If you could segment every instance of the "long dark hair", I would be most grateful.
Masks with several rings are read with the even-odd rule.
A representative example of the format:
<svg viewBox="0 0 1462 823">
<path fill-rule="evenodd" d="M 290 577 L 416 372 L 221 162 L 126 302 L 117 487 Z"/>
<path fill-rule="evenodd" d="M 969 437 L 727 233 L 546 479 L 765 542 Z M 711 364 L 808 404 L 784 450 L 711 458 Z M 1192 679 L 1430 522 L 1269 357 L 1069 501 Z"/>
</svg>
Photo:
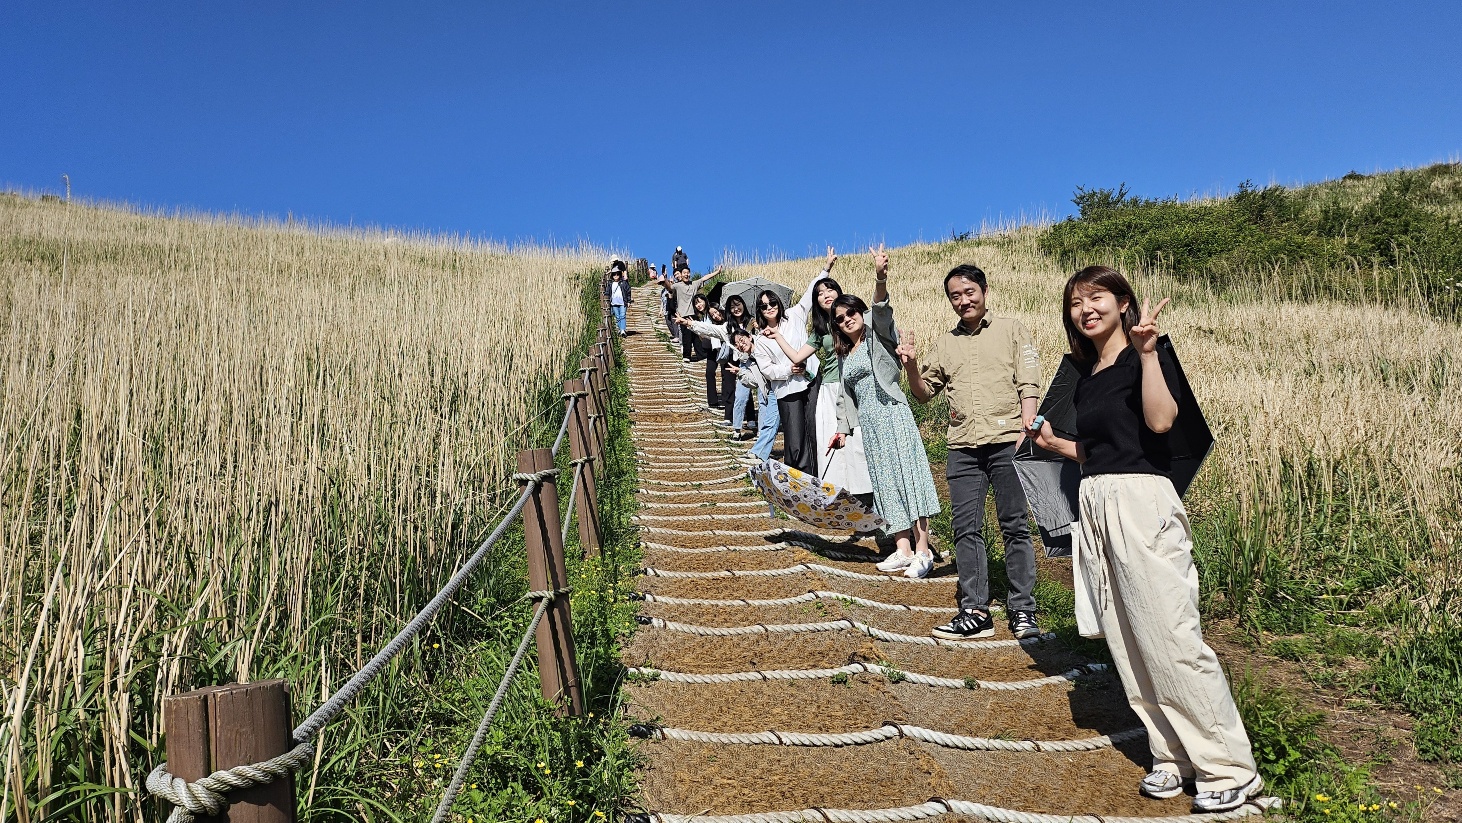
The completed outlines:
<svg viewBox="0 0 1462 823">
<path fill-rule="evenodd" d="M 725 301 L 725 306 L 727 317 L 727 322 L 732 323 L 744 327 L 749 327 L 753 325 L 755 319 L 750 311 L 747 307 L 743 298 L 739 295 L 733 295 Z M 739 305 L 741 309 L 741 314 L 739 320 L 732 311 L 733 305 Z"/>
<path fill-rule="evenodd" d="M 706 319 L 711 322 L 716 322 L 712 317 L 712 312 L 721 316 L 723 324 L 726 322 L 727 314 L 721 305 L 717 303 L 708 300 L 706 308 Z"/>
<path fill-rule="evenodd" d="M 836 308 L 841 306 L 852 312 L 856 312 L 861 315 L 865 315 L 869 310 L 867 304 L 855 294 L 842 294 L 834 302 L 829 310 L 830 316 L 836 317 Z M 834 324 L 833 329 L 835 341 L 834 348 L 838 356 L 846 357 L 853 348 L 854 342 L 839 324 Z M 864 335 L 865 341 L 869 332 L 865 325 Z"/>
<path fill-rule="evenodd" d="M 1106 266 L 1092 265 L 1075 272 L 1065 285 L 1062 308 L 1063 323 L 1073 359 L 1081 363 L 1092 363 L 1099 357 L 1096 347 L 1092 340 L 1083 334 L 1072 318 L 1070 310 L 1075 289 L 1082 287 L 1110 292 L 1117 300 L 1119 305 L 1124 298 L 1127 302 L 1127 309 L 1119 311 L 1123 334 L 1128 335 L 1131 329 L 1141 319 L 1135 294 L 1127 279 L 1119 272 Z"/>
<path fill-rule="evenodd" d="M 703 295 L 697 294 L 692 299 L 692 310 L 697 320 L 705 320 L 707 309 L 711 302 Z M 696 307 L 698 301 L 703 307 L 698 310 Z"/>
<path fill-rule="evenodd" d="M 765 325 L 766 321 L 761 315 L 762 299 L 769 301 L 771 305 L 775 307 L 777 311 L 776 316 L 776 325 L 779 325 L 786 316 L 786 308 L 780 296 L 774 290 L 763 290 L 758 296 L 756 303 L 757 307 L 756 318 L 759 326 Z"/>
<path fill-rule="evenodd" d="M 836 280 L 826 276 L 813 285 L 813 294 L 811 314 L 813 330 L 820 335 L 828 335 L 833 327 L 830 310 L 823 310 L 816 296 L 819 288 L 826 287 L 832 290 L 840 297 L 844 294 L 843 290 Z"/>
</svg>

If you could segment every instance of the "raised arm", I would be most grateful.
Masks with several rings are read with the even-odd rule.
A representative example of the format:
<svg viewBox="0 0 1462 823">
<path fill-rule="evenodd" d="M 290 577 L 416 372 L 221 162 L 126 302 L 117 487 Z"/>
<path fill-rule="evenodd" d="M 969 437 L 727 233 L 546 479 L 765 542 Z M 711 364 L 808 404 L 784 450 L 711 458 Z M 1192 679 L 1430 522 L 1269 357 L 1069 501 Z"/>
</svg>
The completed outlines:
<svg viewBox="0 0 1462 823">
<path fill-rule="evenodd" d="M 799 349 L 794 350 L 781 334 L 778 328 L 773 327 L 764 332 L 764 336 L 771 337 L 779 346 L 794 366 L 803 363 L 816 352 L 815 348 L 809 344 L 804 345 Z"/>
<path fill-rule="evenodd" d="M 910 392 L 918 401 L 927 403 L 938 394 L 939 389 L 932 387 L 925 378 L 918 363 L 914 352 L 916 343 L 913 333 L 907 330 L 900 330 L 900 340 L 895 352 L 903 366 L 908 381 Z"/>
<path fill-rule="evenodd" d="M 889 265 L 889 260 L 884 245 L 880 244 L 876 250 L 869 246 L 875 266 L 875 285 L 872 302 L 876 304 L 886 302 L 888 298 L 887 281 Z"/>
<path fill-rule="evenodd" d="M 811 309 L 816 289 L 817 283 L 830 276 L 832 270 L 838 258 L 832 246 L 828 246 L 825 261 L 824 267 L 812 280 L 793 309 L 799 310 L 805 323 L 805 318 Z"/>
<path fill-rule="evenodd" d="M 1132 327 L 1129 337 L 1132 344 L 1139 353 L 1142 371 L 1141 392 L 1144 421 L 1149 429 L 1160 434 L 1170 430 L 1178 413 L 1177 403 L 1167 382 L 1156 349 L 1156 343 L 1160 333 L 1155 321 L 1158 314 L 1171 300 L 1164 297 L 1155 308 L 1149 311 L 1149 302 L 1144 298 L 1141 316 L 1137 324 Z"/>
<path fill-rule="evenodd" d="M 719 265 L 716 269 L 694 280 L 693 285 L 698 288 L 703 283 L 722 273 L 725 268 Z"/>
</svg>

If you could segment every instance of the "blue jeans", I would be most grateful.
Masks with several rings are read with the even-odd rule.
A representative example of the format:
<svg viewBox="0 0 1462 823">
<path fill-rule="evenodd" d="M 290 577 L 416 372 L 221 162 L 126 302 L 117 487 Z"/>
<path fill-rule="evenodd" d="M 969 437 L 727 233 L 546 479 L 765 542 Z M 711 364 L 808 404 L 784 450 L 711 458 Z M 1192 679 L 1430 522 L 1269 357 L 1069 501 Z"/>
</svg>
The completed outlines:
<svg viewBox="0 0 1462 823">
<path fill-rule="evenodd" d="M 770 457 L 776 435 L 780 426 L 780 415 L 776 396 L 774 391 L 769 390 L 764 394 L 759 405 L 759 423 L 757 440 L 751 450 L 759 459 L 765 461 Z"/>
<path fill-rule="evenodd" d="M 731 411 L 731 424 L 733 431 L 739 432 L 744 425 L 746 408 L 749 398 L 750 388 L 738 381 L 735 388 L 734 401 Z"/>
<path fill-rule="evenodd" d="M 619 331 L 622 333 L 626 331 L 626 317 L 627 307 L 623 305 L 611 305 L 613 314 L 617 322 Z"/>
</svg>

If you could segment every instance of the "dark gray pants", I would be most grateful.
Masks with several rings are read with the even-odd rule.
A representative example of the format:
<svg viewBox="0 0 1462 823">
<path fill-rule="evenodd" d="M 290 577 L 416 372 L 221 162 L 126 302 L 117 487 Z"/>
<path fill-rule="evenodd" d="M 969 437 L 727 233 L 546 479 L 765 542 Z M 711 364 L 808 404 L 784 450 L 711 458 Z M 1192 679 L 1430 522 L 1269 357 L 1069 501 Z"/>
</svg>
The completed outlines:
<svg viewBox="0 0 1462 823">
<path fill-rule="evenodd" d="M 946 474 L 950 492 L 956 563 L 959 575 L 958 605 L 963 609 L 986 609 L 990 600 L 988 558 L 983 532 L 987 492 L 993 487 L 997 515 L 1004 543 L 1009 592 L 1006 602 L 1007 613 L 1036 610 L 1033 594 L 1036 573 L 1034 553 L 1030 536 L 1026 497 L 1013 465 L 1014 443 L 1000 443 L 971 448 L 949 449 Z"/>
</svg>

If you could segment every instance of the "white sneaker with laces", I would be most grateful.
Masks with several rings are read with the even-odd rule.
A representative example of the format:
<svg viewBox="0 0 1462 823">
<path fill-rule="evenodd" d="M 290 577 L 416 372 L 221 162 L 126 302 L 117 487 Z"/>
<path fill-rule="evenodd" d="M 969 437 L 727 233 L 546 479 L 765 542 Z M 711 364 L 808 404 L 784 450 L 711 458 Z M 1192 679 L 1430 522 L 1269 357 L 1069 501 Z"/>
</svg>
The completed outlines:
<svg viewBox="0 0 1462 823">
<path fill-rule="evenodd" d="M 905 577 L 913 579 L 918 579 L 926 577 L 933 568 L 934 562 L 932 556 L 928 555 L 915 555 L 907 569 L 903 572 Z"/>
<path fill-rule="evenodd" d="M 1183 793 L 1183 781 L 1180 776 L 1166 770 L 1158 769 L 1147 774 L 1139 783 L 1139 792 L 1145 796 L 1157 799 L 1166 799 L 1175 797 Z"/>
<path fill-rule="evenodd" d="M 914 558 L 914 554 L 904 555 L 897 552 L 884 560 L 877 563 L 875 567 L 879 570 L 885 572 L 896 572 L 905 570 L 910 566 Z"/>
<path fill-rule="evenodd" d="M 1193 810 L 1198 813 L 1214 813 L 1234 810 L 1242 806 L 1264 789 L 1264 782 L 1257 773 L 1250 782 L 1240 787 L 1214 792 L 1199 792 L 1193 802 Z"/>
</svg>

